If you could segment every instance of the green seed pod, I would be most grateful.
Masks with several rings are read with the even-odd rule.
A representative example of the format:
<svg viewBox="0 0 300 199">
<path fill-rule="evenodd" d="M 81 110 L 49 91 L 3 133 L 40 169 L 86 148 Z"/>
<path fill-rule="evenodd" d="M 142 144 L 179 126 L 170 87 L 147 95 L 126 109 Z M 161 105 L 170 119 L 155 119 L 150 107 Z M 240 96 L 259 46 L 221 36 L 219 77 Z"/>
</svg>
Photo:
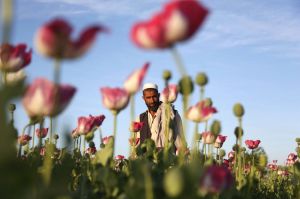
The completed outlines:
<svg viewBox="0 0 300 199">
<path fill-rule="evenodd" d="M 12 112 L 16 110 L 16 105 L 14 104 L 9 104 L 8 109 L 11 113 Z"/>
<path fill-rule="evenodd" d="M 198 73 L 195 80 L 196 84 L 202 87 L 205 86 L 208 82 L 208 78 L 206 74 L 204 73 Z"/>
<path fill-rule="evenodd" d="M 265 168 L 267 164 L 268 160 L 266 155 L 264 154 L 260 154 L 258 160 L 258 164 L 260 168 Z"/>
<path fill-rule="evenodd" d="M 239 103 L 236 103 L 233 108 L 234 115 L 237 117 L 242 117 L 243 116 L 245 111 L 244 110 L 243 105 Z"/>
<path fill-rule="evenodd" d="M 92 141 L 94 137 L 94 132 L 90 131 L 92 132 L 87 133 L 85 136 L 85 140 L 88 142 Z"/>
<path fill-rule="evenodd" d="M 213 102 L 211 98 L 206 98 L 205 101 L 205 106 L 212 106 L 213 104 Z"/>
<path fill-rule="evenodd" d="M 163 79 L 167 81 L 168 81 L 172 78 L 172 74 L 170 70 L 164 70 L 163 73 Z"/>
<path fill-rule="evenodd" d="M 240 127 L 236 127 L 234 131 L 234 133 L 237 139 L 238 138 L 240 137 L 243 136 L 244 133 L 242 128 Z"/>
<path fill-rule="evenodd" d="M 56 134 L 52 137 L 56 140 L 58 140 L 59 139 L 59 135 L 57 134 Z"/>
<path fill-rule="evenodd" d="M 179 168 L 172 168 L 165 174 L 164 179 L 164 189 L 168 196 L 171 197 L 175 197 L 179 196 L 182 192 L 184 184 L 183 174 Z"/>
<path fill-rule="evenodd" d="M 188 95 L 192 93 L 194 88 L 193 83 L 193 82 L 190 76 L 183 76 L 185 77 L 181 78 L 178 84 L 179 92 L 183 95 Z"/>
<path fill-rule="evenodd" d="M 105 144 L 103 143 L 101 143 L 100 146 L 101 149 L 105 148 Z"/>
<path fill-rule="evenodd" d="M 238 144 L 234 144 L 232 148 L 233 151 L 238 152 L 239 148 L 239 145 Z"/>
<path fill-rule="evenodd" d="M 223 158 L 226 154 L 226 153 L 224 149 L 220 149 L 219 154 L 219 156 Z"/>
<path fill-rule="evenodd" d="M 297 153 L 298 157 L 300 157 L 300 147 L 296 147 L 296 150 L 295 150 Z"/>
<path fill-rule="evenodd" d="M 300 143 L 300 138 L 296 138 L 295 141 L 298 143 Z"/>
<path fill-rule="evenodd" d="M 90 148 L 95 147 L 95 143 L 92 141 L 89 142 L 89 147 L 92 147 Z"/>
<path fill-rule="evenodd" d="M 213 134 L 217 136 L 218 135 L 220 134 L 221 130 L 221 125 L 220 121 L 216 120 L 215 119 L 211 125 L 210 130 Z"/>
</svg>

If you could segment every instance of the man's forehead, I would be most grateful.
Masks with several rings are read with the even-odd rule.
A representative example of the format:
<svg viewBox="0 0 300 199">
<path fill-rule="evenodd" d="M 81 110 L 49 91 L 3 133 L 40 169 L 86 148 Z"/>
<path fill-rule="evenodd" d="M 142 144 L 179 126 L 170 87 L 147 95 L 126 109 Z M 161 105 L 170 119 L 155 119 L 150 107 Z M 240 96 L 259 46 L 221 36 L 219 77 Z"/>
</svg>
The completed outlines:
<svg viewBox="0 0 300 199">
<path fill-rule="evenodd" d="M 157 95 L 158 93 L 159 92 L 155 89 L 147 89 L 143 91 L 143 95 L 146 96 L 153 95 Z"/>
</svg>

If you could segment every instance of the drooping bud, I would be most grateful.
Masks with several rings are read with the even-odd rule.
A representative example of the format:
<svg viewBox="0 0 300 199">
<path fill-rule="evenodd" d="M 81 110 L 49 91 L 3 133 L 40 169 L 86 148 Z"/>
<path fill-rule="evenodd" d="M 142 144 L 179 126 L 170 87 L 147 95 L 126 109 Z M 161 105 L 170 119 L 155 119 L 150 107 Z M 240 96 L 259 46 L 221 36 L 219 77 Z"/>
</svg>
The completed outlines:
<svg viewBox="0 0 300 199">
<path fill-rule="evenodd" d="M 206 98 L 205 101 L 205 106 L 213 106 L 213 102 L 211 98 Z"/>
<path fill-rule="evenodd" d="M 163 78 L 165 81 L 169 81 L 172 77 L 172 74 L 170 70 L 164 70 L 163 73 Z"/>
<path fill-rule="evenodd" d="M 52 137 L 56 140 L 58 140 L 59 139 L 59 135 L 57 134 L 56 134 Z"/>
<path fill-rule="evenodd" d="M 219 154 L 219 155 L 222 159 L 226 154 L 225 150 L 224 149 L 220 149 Z"/>
<path fill-rule="evenodd" d="M 184 76 L 184 77 L 180 79 L 179 84 L 178 82 L 179 91 L 182 95 L 186 96 L 192 93 L 194 88 L 193 83 L 193 82 L 190 76 Z"/>
<path fill-rule="evenodd" d="M 14 104 L 9 104 L 8 110 L 11 112 L 14 112 L 16 109 L 16 105 Z"/>
<path fill-rule="evenodd" d="M 208 82 L 208 78 L 206 74 L 202 72 L 203 73 L 198 73 L 195 79 L 196 84 L 202 87 L 204 87 Z"/>
<path fill-rule="evenodd" d="M 244 109 L 242 104 L 238 103 L 236 103 L 233 108 L 234 115 L 237 117 L 242 117 L 244 114 Z"/>
<path fill-rule="evenodd" d="M 216 120 L 215 119 L 211 125 L 211 129 L 210 127 L 211 132 L 215 135 L 219 135 L 221 131 L 221 125 L 220 121 Z"/>
</svg>

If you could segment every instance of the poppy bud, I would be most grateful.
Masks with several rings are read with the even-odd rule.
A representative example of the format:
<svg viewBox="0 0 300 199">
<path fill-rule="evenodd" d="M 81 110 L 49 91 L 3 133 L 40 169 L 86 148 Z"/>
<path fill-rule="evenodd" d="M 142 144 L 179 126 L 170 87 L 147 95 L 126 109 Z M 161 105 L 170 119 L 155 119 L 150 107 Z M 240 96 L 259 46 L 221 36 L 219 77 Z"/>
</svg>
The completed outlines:
<svg viewBox="0 0 300 199">
<path fill-rule="evenodd" d="M 163 79 L 167 81 L 168 81 L 172 78 L 172 74 L 170 70 L 164 70 L 163 73 Z"/>
<path fill-rule="evenodd" d="M 14 104 L 9 104 L 8 110 L 11 112 L 15 111 L 16 109 L 16 105 Z"/>
<path fill-rule="evenodd" d="M 221 149 L 220 148 L 219 155 L 220 157 L 224 157 L 226 154 L 225 150 Z"/>
<path fill-rule="evenodd" d="M 95 144 L 92 140 L 91 142 L 90 140 L 89 145 L 90 148 L 95 147 Z"/>
<path fill-rule="evenodd" d="M 185 77 L 181 78 L 178 84 L 179 88 L 179 92 L 183 95 L 188 95 L 192 93 L 194 88 L 193 83 L 193 82 L 190 76 L 183 76 Z"/>
<path fill-rule="evenodd" d="M 211 98 L 206 98 L 205 101 L 205 106 L 213 106 L 213 102 Z"/>
<path fill-rule="evenodd" d="M 244 132 L 243 134 L 243 129 L 240 127 L 236 127 L 234 131 L 234 133 L 237 139 L 238 138 L 240 137 L 243 136 Z"/>
<path fill-rule="evenodd" d="M 208 82 L 208 78 L 206 74 L 204 73 L 198 73 L 195 80 L 196 84 L 202 87 L 204 87 Z"/>
<path fill-rule="evenodd" d="M 211 129 L 210 127 L 211 132 L 215 135 L 219 135 L 221 131 L 221 125 L 220 121 L 216 120 L 215 119 L 211 125 Z"/>
<path fill-rule="evenodd" d="M 170 170 L 169 170 L 166 174 L 164 178 L 164 186 L 165 192 L 166 192 L 168 196 L 172 197 L 176 197 L 181 194 L 181 193 L 183 189 L 184 184 L 183 175 L 179 168 L 174 168 Z"/>
<path fill-rule="evenodd" d="M 233 108 L 234 115 L 237 117 L 242 117 L 244 114 L 244 109 L 242 104 L 238 103 L 236 103 Z"/>
<path fill-rule="evenodd" d="M 94 132 L 89 132 L 89 133 L 85 135 L 85 139 L 87 142 L 91 142 L 89 141 L 93 140 L 94 136 Z"/>
</svg>

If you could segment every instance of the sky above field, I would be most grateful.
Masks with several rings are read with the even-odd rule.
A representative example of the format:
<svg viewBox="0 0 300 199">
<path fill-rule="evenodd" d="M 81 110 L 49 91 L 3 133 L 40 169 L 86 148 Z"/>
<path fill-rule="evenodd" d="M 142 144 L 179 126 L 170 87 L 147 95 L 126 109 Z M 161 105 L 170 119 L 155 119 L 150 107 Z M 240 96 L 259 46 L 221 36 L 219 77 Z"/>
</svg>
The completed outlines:
<svg viewBox="0 0 300 199">
<path fill-rule="evenodd" d="M 218 112 L 213 118 L 221 121 L 222 127 L 222 134 L 229 136 L 223 147 L 228 153 L 235 141 L 234 131 L 237 121 L 232 112 L 233 105 L 237 102 L 244 104 L 245 114 L 243 121 L 244 135 L 243 140 L 250 139 L 261 139 L 261 145 L 269 155 L 269 161 L 276 159 L 282 164 L 290 152 L 294 152 L 296 146 L 295 138 L 300 136 L 300 64 L 300 4 L 298 0 L 256 0 L 248 1 L 228 0 L 224 1 L 216 0 L 206 0 L 201 2 L 211 11 L 204 25 L 191 40 L 177 46 L 189 74 L 194 79 L 198 72 L 205 72 L 209 78 L 209 83 L 206 88 L 206 97 L 211 97 Z M 177 83 L 180 77 L 169 50 L 148 51 L 137 48 L 130 40 L 130 30 L 134 23 L 141 20 L 147 19 L 160 9 L 166 1 L 160 0 L 143 1 L 123 0 L 18 0 L 16 4 L 12 38 L 14 44 L 24 42 L 33 48 L 33 54 L 32 63 L 26 69 L 28 77 L 27 82 L 31 82 L 37 77 L 45 77 L 53 80 L 53 61 L 38 54 L 34 45 L 34 37 L 36 30 L 46 22 L 56 17 L 62 17 L 68 20 L 74 27 L 74 38 L 85 26 L 93 24 L 102 24 L 110 29 L 110 34 L 100 34 L 90 51 L 82 58 L 72 61 L 63 61 L 62 66 L 62 82 L 71 84 L 77 87 L 77 93 L 68 108 L 58 118 L 57 131 L 62 132 L 66 129 L 72 130 L 77 125 L 77 117 L 81 116 L 105 114 L 106 118 L 101 128 L 105 137 L 112 134 L 113 122 L 110 112 L 103 107 L 99 90 L 102 86 L 122 87 L 124 81 L 133 70 L 142 66 L 148 60 L 151 65 L 144 82 L 156 82 L 161 89 L 163 85 L 162 72 L 167 69 L 172 71 L 173 75 L 171 83 Z M 128 147 L 130 112 L 128 108 L 119 114 L 117 135 L 116 152 L 127 156 L 128 152 Z M 20 130 L 28 122 L 22 106 L 19 102 L 16 112 L 16 126 Z M 136 97 L 136 115 L 146 110 L 140 91 Z M 199 92 L 196 88 L 189 103 L 194 105 L 199 97 Z M 190 144 L 194 125 L 190 121 L 187 133 Z M 181 96 L 174 104 L 181 114 Z M 97 132 L 95 139 L 99 147 L 99 136 Z M 204 125 L 200 125 L 200 129 L 204 130 Z"/>
</svg>

